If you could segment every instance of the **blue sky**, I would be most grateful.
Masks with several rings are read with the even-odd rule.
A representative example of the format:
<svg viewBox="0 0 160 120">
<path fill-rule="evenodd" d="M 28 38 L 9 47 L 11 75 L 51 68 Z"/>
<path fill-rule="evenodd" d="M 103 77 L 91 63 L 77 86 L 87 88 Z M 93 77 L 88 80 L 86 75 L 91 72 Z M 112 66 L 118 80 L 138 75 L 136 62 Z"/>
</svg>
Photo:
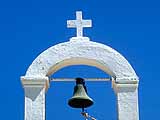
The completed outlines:
<svg viewBox="0 0 160 120">
<path fill-rule="evenodd" d="M 68 1 L 64 0 L 13 0 L 0 0 L 0 35 L 1 73 L 1 84 L 0 89 L 1 93 L 0 106 L 1 119 L 7 120 L 11 119 L 18 120 L 24 120 L 24 92 L 20 80 L 20 76 L 24 75 L 28 67 L 39 54 L 48 48 L 59 43 L 68 41 L 70 37 L 75 36 L 75 29 L 67 29 L 66 22 L 69 19 L 75 19 L 75 13 L 78 9 L 83 11 L 84 19 L 92 19 L 93 23 L 93 27 L 84 29 L 84 34 L 92 39 L 92 41 L 99 42 L 110 46 L 120 52 L 128 60 L 135 70 L 140 79 L 139 92 L 139 98 L 140 120 L 146 120 L 159 119 L 160 107 L 160 96 L 159 92 L 160 90 L 159 83 L 160 85 L 159 76 L 160 72 L 159 67 L 160 56 L 159 52 L 160 38 L 160 2 L 157 0 L 120 0 L 101 0 L 97 1 L 85 0 L 72 0 Z M 51 83 L 51 86 L 46 95 L 46 120 L 55 120 L 68 119 L 72 120 L 79 119 L 83 119 L 80 115 L 80 110 L 71 108 L 67 105 L 67 101 L 72 95 L 74 84 L 73 82 L 60 82 L 56 83 Z M 111 82 L 87 82 L 88 91 L 90 96 L 95 100 L 95 104 L 87 110 L 88 112 L 99 120 L 116 120 L 117 117 L 116 112 L 116 99 L 112 89 L 111 88 Z M 70 66 L 59 71 L 52 76 L 57 77 L 106 77 L 107 75 L 102 71 L 92 67 L 86 66 Z"/>
</svg>

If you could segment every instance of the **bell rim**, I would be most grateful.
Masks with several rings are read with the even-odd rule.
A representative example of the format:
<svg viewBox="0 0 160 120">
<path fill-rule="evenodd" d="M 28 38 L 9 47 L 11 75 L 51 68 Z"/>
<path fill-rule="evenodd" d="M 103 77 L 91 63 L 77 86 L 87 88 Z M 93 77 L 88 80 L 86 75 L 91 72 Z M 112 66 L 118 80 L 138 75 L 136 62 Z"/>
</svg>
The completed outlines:
<svg viewBox="0 0 160 120">
<path fill-rule="evenodd" d="M 92 99 L 91 98 L 89 99 L 85 98 L 87 99 L 79 97 L 78 97 L 74 98 L 72 98 L 68 101 L 68 105 L 74 108 L 86 108 L 92 106 L 94 103 Z M 81 102 L 84 101 L 86 102 Z M 82 103 L 83 103 L 83 104 L 82 105 Z"/>
</svg>

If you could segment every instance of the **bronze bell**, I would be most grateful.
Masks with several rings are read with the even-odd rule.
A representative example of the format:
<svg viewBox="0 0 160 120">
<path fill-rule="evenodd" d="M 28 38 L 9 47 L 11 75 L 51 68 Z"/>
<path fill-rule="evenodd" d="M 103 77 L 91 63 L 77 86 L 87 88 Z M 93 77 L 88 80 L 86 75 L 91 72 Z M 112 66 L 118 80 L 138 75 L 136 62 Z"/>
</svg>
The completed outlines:
<svg viewBox="0 0 160 120">
<path fill-rule="evenodd" d="M 75 108 L 85 108 L 91 106 L 93 104 L 93 100 L 87 95 L 87 90 L 86 88 L 84 79 L 80 78 L 76 78 L 76 87 L 75 85 L 74 90 L 73 96 L 70 100 L 69 98 L 68 104 L 72 107 Z"/>
</svg>

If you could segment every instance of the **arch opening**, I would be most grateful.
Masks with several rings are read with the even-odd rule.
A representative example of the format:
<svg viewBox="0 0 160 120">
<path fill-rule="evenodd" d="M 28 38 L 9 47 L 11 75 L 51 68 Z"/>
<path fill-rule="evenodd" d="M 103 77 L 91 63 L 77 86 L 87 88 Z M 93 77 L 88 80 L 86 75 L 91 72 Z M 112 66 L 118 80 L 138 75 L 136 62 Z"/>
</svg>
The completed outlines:
<svg viewBox="0 0 160 120">
<path fill-rule="evenodd" d="M 70 58 L 72 59 L 67 59 L 62 61 L 55 65 L 51 67 L 47 75 L 48 76 L 54 75 L 54 73 L 55 73 L 61 69 L 62 69 L 69 66 L 84 65 L 94 67 L 100 70 L 114 78 L 115 78 L 115 76 L 113 72 L 108 68 L 107 69 L 106 65 L 103 64 L 105 63 L 99 63 L 101 62 L 92 59 L 80 58 Z"/>
<path fill-rule="evenodd" d="M 53 73 L 55 74 L 50 75 L 50 77 L 57 78 L 74 78 L 78 77 L 87 78 L 107 78 L 111 77 L 110 75 L 98 68 L 93 66 L 85 65 L 71 65 L 64 67 L 60 69 L 55 72 Z"/>
<path fill-rule="evenodd" d="M 74 109 L 70 107 L 67 103 L 69 98 L 72 97 L 74 85 L 76 85 L 75 84 L 74 80 L 73 82 L 51 82 L 50 87 L 46 95 L 46 108 L 47 110 L 46 115 L 47 119 L 52 118 L 54 113 L 56 119 L 62 119 L 62 116 L 59 116 L 61 112 L 67 114 L 65 114 L 66 116 L 64 117 L 71 119 L 71 120 L 76 118 L 72 117 L 70 117 L 74 114 L 77 118 L 78 119 L 82 119 L 84 118 L 80 115 L 81 109 Z M 116 113 L 116 106 L 115 101 L 116 103 L 116 98 L 113 89 L 111 89 L 112 83 L 110 82 L 97 82 L 99 81 L 92 82 L 86 81 L 87 91 L 88 89 L 88 94 L 94 101 L 94 105 L 88 108 L 87 109 L 90 115 L 92 115 L 96 118 L 98 119 L 102 119 L 106 116 L 108 116 L 108 118 L 116 120 L 115 111 Z M 56 78 L 62 77 L 73 77 L 71 78 L 80 77 L 110 77 L 107 73 L 98 68 L 94 66 L 82 65 L 70 65 L 59 69 L 51 75 L 52 78 L 52 76 Z M 56 108 L 56 111 L 53 111 L 52 108 Z M 105 106 L 107 106 L 107 110 L 106 108 Z M 113 100 L 108 100 L 111 99 Z M 104 111 L 105 108 L 105 113 Z M 114 118 L 112 117 L 115 116 Z"/>
</svg>

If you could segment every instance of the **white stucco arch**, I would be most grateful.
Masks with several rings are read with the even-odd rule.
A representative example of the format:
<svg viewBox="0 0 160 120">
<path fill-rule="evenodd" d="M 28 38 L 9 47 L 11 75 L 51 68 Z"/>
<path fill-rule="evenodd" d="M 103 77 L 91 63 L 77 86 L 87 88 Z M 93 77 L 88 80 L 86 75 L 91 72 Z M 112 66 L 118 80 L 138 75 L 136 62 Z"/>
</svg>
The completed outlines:
<svg viewBox="0 0 160 120">
<path fill-rule="evenodd" d="M 138 105 L 138 78 L 134 70 L 127 60 L 119 53 L 115 50 L 108 46 L 98 43 L 90 41 L 88 37 L 74 37 L 69 40 L 71 41 L 58 44 L 49 48 L 40 54 L 32 63 L 29 67 L 25 75 L 21 77 L 22 83 L 24 87 L 25 93 L 25 120 L 45 120 L 45 93 L 49 87 L 49 76 L 58 70 L 64 67 L 72 65 L 85 65 L 94 66 L 102 70 L 107 73 L 114 78 L 112 81 L 112 86 L 114 90 L 117 97 L 118 120 L 139 120 Z"/>
<path fill-rule="evenodd" d="M 81 38 L 74 40 L 73 38 L 68 42 L 61 43 L 51 47 L 39 55 L 33 62 L 28 69 L 25 76 L 28 77 L 33 77 L 31 76 L 38 77 L 43 77 L 48 76 L 52 74 L 58 70 L 66 66 L 73 65 L 82 64 L 87 65 L 94 66 L 104 71 L 110 75 L 115 78 L 117 78 L 120 80 L 126 80 L 120 78 L 134 78 L 132 79 L 126 79 L 129 80 L 138 80 L 136 74 L 134 70 L 126 59 L 119 53 L 110 47 L 102 44 L 90 41 L 89 42 L 88 38 L 83 37 L 85 38 Z"/>
</svg>

